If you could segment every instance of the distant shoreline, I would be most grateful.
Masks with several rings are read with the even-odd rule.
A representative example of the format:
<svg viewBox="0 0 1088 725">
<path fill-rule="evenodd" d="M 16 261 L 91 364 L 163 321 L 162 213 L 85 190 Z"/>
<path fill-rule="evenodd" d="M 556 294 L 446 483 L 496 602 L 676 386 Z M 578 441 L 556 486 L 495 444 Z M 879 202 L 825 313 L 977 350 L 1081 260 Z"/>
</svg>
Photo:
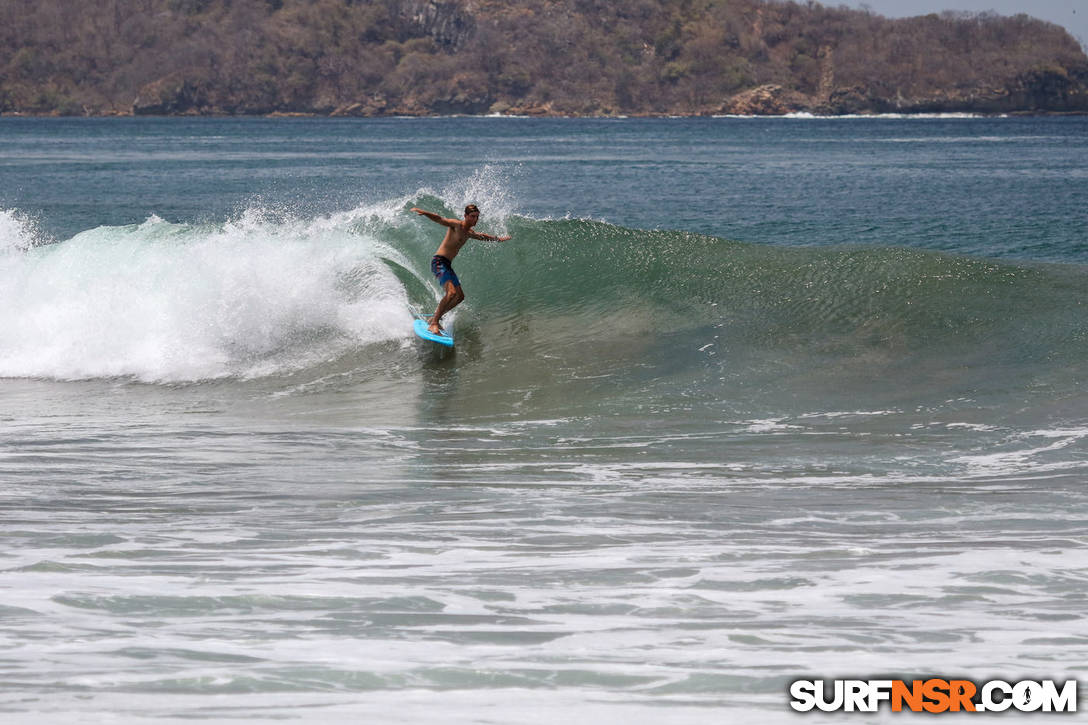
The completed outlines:
<svg viewBox="0 0 1088 725">
<path fill-rule="evenodd" d="M 0 12 L 0 112 L 30 116 L 281 117 L 424 117 L 504 115 L 549 118 L 773 117 L 807 113 L 815 117 L 952 114 L 1045 116 L 1088 113 L 1088 55 L 1063 27 L 1027 16 L 948 12 L 891 20 L 866 10 L 773 0 L 709 0 L 703 3 L 645 0 L 634 3 L 606 3 L 577 0 L 383 0 L 377 3 L 354 0 L 110 0 L 111 12 L 91 12 L 65 0 L 45 0 Z"/>
<path fill-rule="evenodd" d="M 431 114 L 341 115 L 299 112 L 276 112 L 265 114 L 235 114 L 221 113 L 195 114 L 191 113 L 163 114 L 108 113 L 104 114 L 75 114 L 12 112 L 0 112 L 0 118 L 55 119 L 306 119 L 324 119 L 343 120 L 468 118 L 483 119 L 572 119 L 591 120 L 682 119 L 785 119 L 789 120 L 888 119 L 1020 118 L 1041 117 L 1088 117 L 1088 111 L 1050 111 L 1026 110 L 989 113 L 969 111 L 822 114 L 807 112 L 795 112 L 780 114 L 701 114 L 661 113 L 619 114 L 575 114 L 559 113 L 526 115 L 499 113 L 477 114 Z"/>
</svg>

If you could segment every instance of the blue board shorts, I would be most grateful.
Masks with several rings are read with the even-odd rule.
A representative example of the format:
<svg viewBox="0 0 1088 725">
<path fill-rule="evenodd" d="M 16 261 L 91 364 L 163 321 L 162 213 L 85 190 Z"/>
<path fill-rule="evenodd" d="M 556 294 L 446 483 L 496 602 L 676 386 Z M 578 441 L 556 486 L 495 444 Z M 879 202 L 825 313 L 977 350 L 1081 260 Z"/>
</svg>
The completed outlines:
<svg viewBox="0 0 1088 725">
<path fill-rule="evenodd" d="M 435 255 L 431 261 L 431 270 L 438 280 L 440 286 L 444 289 L 447 282 L 452 282 L 456 288 L 461 286 L 458 278 L 452 267 L 451 261 L 446 257 L 439 255 Z"/>
</svg>

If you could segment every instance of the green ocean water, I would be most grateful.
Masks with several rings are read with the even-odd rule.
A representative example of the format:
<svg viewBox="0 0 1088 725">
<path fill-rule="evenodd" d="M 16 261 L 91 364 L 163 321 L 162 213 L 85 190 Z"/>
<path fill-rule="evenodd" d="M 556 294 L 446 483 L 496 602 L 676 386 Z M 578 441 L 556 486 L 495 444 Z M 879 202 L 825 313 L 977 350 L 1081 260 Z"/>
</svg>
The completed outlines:
<svg viewBox="0 0 1088 725">
<path fill-rule="evenodd" d="M 0 509 L 0 633 L 5 643 L 0 703 L 6 722 L 236 720 L 555 722 L 558 718 L 667 722 L 790 721 L 787 682 L 812 676 L 955 675 L 977 680 L 1083 676 L 1087 450 L 1088 122 L 1081 118 L 633 119 L 606 120 L 477 118 L 353 120 L 173 119 L 3 119 L 0 125 Z M 470 243 L 454 262 L 468 298 L 454 315 L 455 351 L 432 348 L 411 336 L 412 310 L 433 308 L 439 292 L 427 268 L 442 229 L 408 211 L 415 205 L 453 216 L 470 201 L 484 210 L 480 230 L 514 237 L 508 244 Z"/>
</svg>

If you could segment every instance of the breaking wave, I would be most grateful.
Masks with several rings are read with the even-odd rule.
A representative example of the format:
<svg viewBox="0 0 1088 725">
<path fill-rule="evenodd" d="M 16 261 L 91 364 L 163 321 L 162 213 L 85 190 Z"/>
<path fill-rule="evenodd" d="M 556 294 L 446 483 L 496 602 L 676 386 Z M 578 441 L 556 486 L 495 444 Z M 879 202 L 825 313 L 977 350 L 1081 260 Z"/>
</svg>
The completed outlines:
<svg viewBox="0 0 1088 725">
<path fill-rule="evenodd" d="M 508 325 L 516 345 L 516 320 L 533 319 L 536 349 L 551 348 L 585 339 L 675 336 L 714 329 L 723 350 L 809 359 L 813 356 L 900 360 L 914 356 L 985 355 L 991 362 L 1080 363 L 1088 346 L 1085 309 L 1088 275 L 1080 266 L 1021 265 L 900 248 L 790 248 L 747 244 L 676 231 L 632 229 L 583 219 L 537 219 L 516 215 L 500 198 L 486 208 L 482 229 L 513 234 L 508 245 L 470 244 L 456 261 L 468 298 L 457 324 Z M 441 231 L 407 210 L 418 204 L 453 216 L 476 189 L 461 193 L 417 194 L 324 217 L 303 219 L 254 208 L 225 224 L 173 224 L 154 215 L 139 225 L 97 227 L 58 242 L 44 243 L 32 222 L 11 211 L 0 212 L 0 296 L 7 310 L 0 323 L 0 376 L 66 379 L 124 377 L 153 382 L 255 377 L 299 370 L 379 345 L 409 345 L 412 310 L 430 308 L 438 295 L 427 268 Z"/>
</svg>

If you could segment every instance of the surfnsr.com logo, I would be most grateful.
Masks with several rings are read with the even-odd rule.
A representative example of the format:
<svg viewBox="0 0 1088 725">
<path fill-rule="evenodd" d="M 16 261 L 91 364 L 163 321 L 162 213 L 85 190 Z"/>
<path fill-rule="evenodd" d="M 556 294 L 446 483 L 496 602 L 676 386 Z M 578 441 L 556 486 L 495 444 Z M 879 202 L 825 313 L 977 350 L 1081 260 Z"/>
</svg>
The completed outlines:
<svg viewBox="0 0 1088 725">
<path fill-rule="evenodd" d="M 924 680 L 798 680 L 790 683 L 790 707 L 799 712 L 819 711 L 876 712 L 885 704 L 894 712 L 908 711 L 934 713 L 957 712 L 1003 712 L 1011 709 L 1022 712 L 1077 712 L 1077 681 L 1027 680 L 1011 683 L 997 679 L 978 684 L 968 680 L 932 678 Z"/>
</svg>

